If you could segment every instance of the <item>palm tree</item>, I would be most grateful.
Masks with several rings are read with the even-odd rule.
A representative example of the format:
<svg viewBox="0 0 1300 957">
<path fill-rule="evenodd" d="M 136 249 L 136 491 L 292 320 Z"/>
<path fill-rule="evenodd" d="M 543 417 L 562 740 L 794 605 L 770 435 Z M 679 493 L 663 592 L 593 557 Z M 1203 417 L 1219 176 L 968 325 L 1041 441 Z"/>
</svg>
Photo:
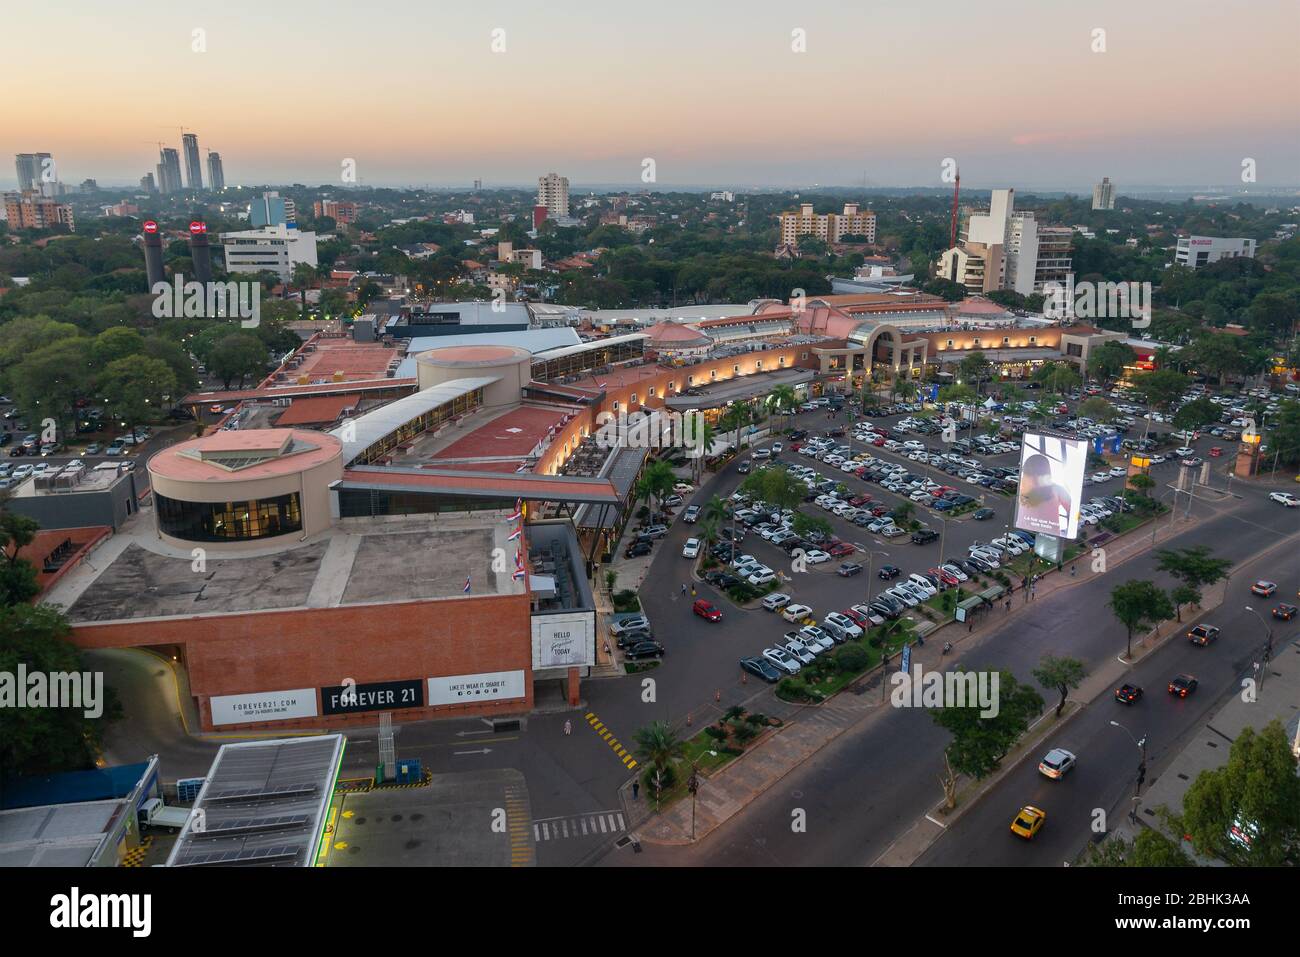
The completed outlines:
<svg viewBox="0 0 1300 957">
<path fill-rule="evenodd" d="M 685 756 L 686 744 L 666 721 L 656 721 L 645 727 L 637 729 L 634 733 L 635 748 L 634 754 L 644 763 L 663 773 L 664 777 L 671 782 L 672 766 L 674 761 Z"/>
<path fill-rule="evenodd" d="M 636 493 L 638 498 L 645 498 L 650 502 L 652 514 L 654 512 L 656 503 L 666 497 L 675 483 L 675 476 L 667 460 L 657 459 L 650 462 L 643 471 L 641 477 L 636 484 Z"/>
<path fill-rule="evenodd" d="M 765 404 L 771 413 L 783 413 L 787 415 L 798 405 L 798 399 L 793 387 L 787 384 L 783 384 L 775 387 L 766 397 Z"/>
<path fill-rule="evenodd" d="M 701 507 L 700 520 L 713 526 L 715 535 L 719 525 L 728 519 L 728 512 L 727 503 L 719 496 L 715 494 Z M 734 531 L 734 513 L 731 517 L 733 533 Z"/>
<path fill-rule="evenodd" d="M 725 429 L 735 429 L 734 449 L 738 454 L 740 445 L 740 431 L 742 427 L 748 425 L 752 420 L 751 410 L 747 404 L 738 400 L 731 403 L 727 408 L 719 422 Z"/>
<path fill-rule="evenodd" d="M 704 465 L 706 459 L 710 452 L 716 437 L 714 426 L 701 416 L 695 424 L 693 433 L 696 444 L 693 454 L 693 461 L 692 465 L 696 486 L 702 484 Z"/>
</svg>

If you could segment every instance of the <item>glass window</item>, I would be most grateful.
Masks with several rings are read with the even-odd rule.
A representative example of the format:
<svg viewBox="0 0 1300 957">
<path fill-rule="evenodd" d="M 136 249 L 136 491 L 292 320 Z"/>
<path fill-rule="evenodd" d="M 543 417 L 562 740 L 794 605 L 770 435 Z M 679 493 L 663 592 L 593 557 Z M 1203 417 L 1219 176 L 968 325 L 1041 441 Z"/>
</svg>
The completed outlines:
<svg viewBox="0 0 1300 957">
<path fill-rule="evenodd" d="M 227 502 L 188 502 L 171 499 L 154 492 L 160 532 L 180 540 L 216 542 L 253 540 L 302 531 L 302 523 L 298 493 L 294 493 L 267 499 Z"/>
</svg>

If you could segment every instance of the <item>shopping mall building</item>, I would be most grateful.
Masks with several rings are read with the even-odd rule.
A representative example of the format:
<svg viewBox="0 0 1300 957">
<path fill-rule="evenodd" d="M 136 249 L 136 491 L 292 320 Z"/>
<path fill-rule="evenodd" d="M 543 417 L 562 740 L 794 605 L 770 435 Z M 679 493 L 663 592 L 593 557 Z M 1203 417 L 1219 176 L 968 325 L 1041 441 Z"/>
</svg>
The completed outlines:
<svg viewBox="0 0 1300 957">
<path fill-rule="evenodd" d="M 835 360 L 848 354 L 913 369 L 946 345 L 905 324 L 916 312 L 937 314 L 933 302 L 844 298 L 854 303 L 761 304 L 752 315 L 704 321 L 685 334 L 660 330 L 535 349 L 528 332 L 511 333 L 518 345 L 494 336 L 397 355 L 391 342 L 318 335 L 254 390 L 186 397 L 198 409 L 220 402 L 228 413 L 216 429 L 153 454 L 141 508 L 72 555 L 42 598 L 66 608 L 76 644 L 88 648 L 146 647 L 178 662 L 204 730 L 275 730 L 373 724 L 381 711 L 403 721 L 455 715 L 498 716 L 525 713 L 543 704 L 578 705 L 582 679 L 609 658 L 597 630 L 593 585 L 635 506 L 634 485 L 650 450 L 602 446 L 596 438 L 601 413 L 707 410 L 766 395 L 778 384 L 814 390 L 836 377 Z M 74 486 L 47 494 L 79 494 Z"/>
</svg>

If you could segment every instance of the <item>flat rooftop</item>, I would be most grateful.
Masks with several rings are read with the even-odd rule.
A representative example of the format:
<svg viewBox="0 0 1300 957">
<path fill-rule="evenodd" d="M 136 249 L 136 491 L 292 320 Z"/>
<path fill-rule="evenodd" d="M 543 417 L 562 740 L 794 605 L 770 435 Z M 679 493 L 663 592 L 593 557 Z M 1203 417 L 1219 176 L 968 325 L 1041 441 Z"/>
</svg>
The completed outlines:
<svg viewBox="0 0 1300 957">
<path fill-rule="evenodd" d="M 80 564 L 51 588 L 45 600 L 64 605 L 73 624 L 211 615 L 464 597 L 465 577 L 471 580 L 471 596 L 524 593 L 525 583 L 491 569 L 494 547 L 513 554 L 514 544 L 506 540 L 512 528 L 495 511 L 454 516 L 417 516 L 374 523 L 367 519 L 344 520 L 310 543 L 236 556 L 209 550 L 203 572 L 194 572 L 191 554 L 155 541 L 150 515 L 132 522 L 93 553 L 93 561 Z"/>
<path fill-rule="evenodd" d="M 314 351 L 298 353 L 303 357 L 296 366 L 282 368 L 286 383 L 296 382 L 299 377 L 307 376 L 309 381 L 321 379 L 334 381 L 340 377 L 342 381 L 368 380 L 384 377 L 392 360 L 402 357 L 400 351 L 379 342 L 356 342 L 349 339 L 317 339 Z"/>
<path fill-rule="evenodd" d="M 89 864 L 105 833 L 120 814 L 132 813 L 125 798 L 99 801 L 34 807 L 0 811 L 0 867 L 84 867 Z"/>
</svg>

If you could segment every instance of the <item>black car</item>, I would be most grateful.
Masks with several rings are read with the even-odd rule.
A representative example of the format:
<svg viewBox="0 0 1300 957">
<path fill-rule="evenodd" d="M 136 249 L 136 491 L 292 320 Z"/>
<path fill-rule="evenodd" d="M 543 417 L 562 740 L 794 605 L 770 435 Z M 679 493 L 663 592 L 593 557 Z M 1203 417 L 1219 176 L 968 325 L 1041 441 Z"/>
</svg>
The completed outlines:
<svg viewBox="0 0 1300 957">
<path fill-rule="evenodd" d="M 901 613 L 883 601 L 873 600 L 868 606 L 869 610 L 884 618 L 891 620 L 897 619 Z"/>
<path fill-rule="evenodd" d="M 981 559 L 973 556 L 963 561 L 964 567 L 972 567 L 982 573 L 988 573 L 993 571 L 993 567 Z"/>
<path fill-rule="evenodd" d="M 738 465 L 737 472 L 740 474 L 748 474 L 751 470 L 751 463 L 749 460 L 745 460 Z"/>
<path fill-rule="evenodd" d="M 938 533 L 931 529 L 920 529 L 912 534 L 911 541 L 915 544 L 924 545 L 936 540 L 940 537 Z"/>
<path fill-rule="evenodd" d="M 842 577 L 852 577 L 863 572 L 863 565 L 855 562 L 845 562 L 840 565 L 836 573 Z"/>
<path fill-rule="evenodd" d="M 717 582 L 717 586 L 724 591 L 741 584 L 741 580 L 735 576 L 725 573 L 721 573 Z"/>
<path fill-rule="evenodd" d="M 626 656 L 630 659 L 638 659 L 650 657 L 662 657 L 665 653 L 664 646 L 657 642 L 652 640 L 646 640 L 633 645 L 626 650 Z"/>
<path fill-rule="evenodd" d="M 622 649 L 644 642 L 651 641 L 653 637 L 652 631 L 647 628 L 631 629 L 619 635 L 616 641 L 618 647 Z"/>
<path fill-rule="evenodd" d="M 632 544 L 625 552 L 625 558 L 630 559 L 650 554 L 652 551 L 652 544 L 647 541 L 639 541 Z"/>
<path fill-rule="evenodd" d="M 782 675 L 776 668 L 765 659 L 760 657 L 748 657 L 740 659 L 740 665 L 744 671 L 754 675 L 769 683 L 776 683 L 781 679 Z"/>
<path fill-rule="evenodd" d="M 1186 697 L 1196 690 L 1198 686 L 1198 681 L 1194 676 L 1187 674 L 1178 674 L 1168 683 L 1168 692 L 1173 695 L 1180 697 Z"/>
<path fill-rule="evenodd" d="M 1136 703 L 1143 695 L 1143 689 L 1139 686 L 1126 683 L 1115 691 L 1115 697 L 1118 702 L 1126 705 Z"/>
<path fill-rule="evenodd" d="M 897 578 L 901 573 L 901 569 L 896 566 L 886 564 L 881 566 L 876 576 L 881 580 L 888 581 Z"/>
<path fill-rule="evenodd" d="M 791 441 L 799 441 L 807 437 L 809 433 L 807 430 L 794 430 L 788 436 Z"/>
<path fill-rule="evenodd" d="M 996 514 L 994 510 L 989 508 L 980 508 L 972 513 L 972 518 L 979 520 L 987 520 L 993 518 Z"/>
</svg>

